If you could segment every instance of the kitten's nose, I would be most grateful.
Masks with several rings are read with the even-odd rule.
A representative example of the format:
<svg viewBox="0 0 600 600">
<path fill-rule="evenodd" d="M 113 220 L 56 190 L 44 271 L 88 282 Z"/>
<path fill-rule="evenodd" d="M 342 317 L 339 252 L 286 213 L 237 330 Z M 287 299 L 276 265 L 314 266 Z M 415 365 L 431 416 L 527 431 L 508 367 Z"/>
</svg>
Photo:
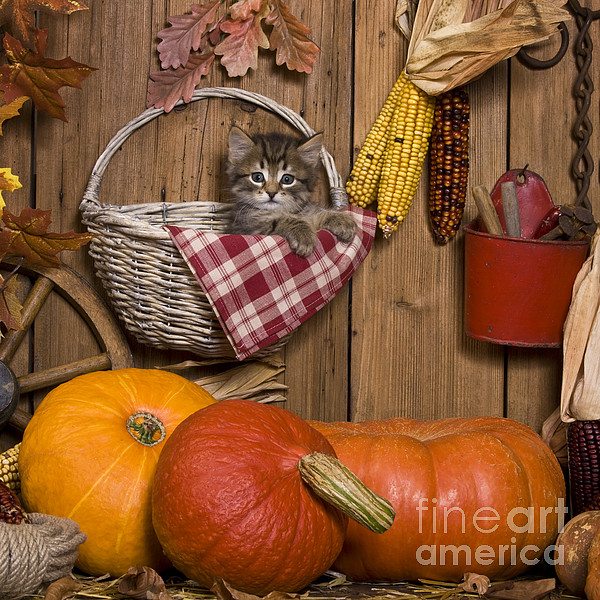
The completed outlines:
<svg viewBox="0 0 600 600">
<path fill-rule="evenodd" d="M 272 200 L 277 193 L 277 190 L 268 190 L 267 188 L 266 192 L 271 200 Z"/>
</svg>

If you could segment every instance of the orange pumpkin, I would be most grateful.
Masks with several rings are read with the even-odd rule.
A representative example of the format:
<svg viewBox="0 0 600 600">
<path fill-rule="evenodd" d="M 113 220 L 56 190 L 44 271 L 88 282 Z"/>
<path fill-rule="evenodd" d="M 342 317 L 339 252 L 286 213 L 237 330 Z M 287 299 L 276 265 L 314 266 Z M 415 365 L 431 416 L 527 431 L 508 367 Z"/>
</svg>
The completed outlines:
<svg viewBox="0 0 600 600">
<path fill-rule="evenodd" d="M 44 398 L 25 431 L 18 461 L 21 480 L 23 502 L 27 511 L 72 518 L 88 538 L 79 548 L 78 568 L 91 575 L 110 574 L 116 578 L 135 565 L 150 566 L 160 571 L 169 566 L 152 528 L 151 515 L 151 486 L 159 456 L 166 441 L 179 423 L 193 412 L 215 402 L 214 398 L 199 386 L 178 375 L 152 369 L 125 369 L 85 374 L 59 386 Z"/>
<path fill-rule="evenodd" d="M 564 518 L 565 481 L 556 458 L 535 432 L 526 426 L 508 419 L 483 417 L 423 421 L 396 419 L 357 423 L 312 423 L 332 444 L 340 460 L 374 491 L 390 500 L 397 514 L 392 528 L 378 536 L 350 522 L 343 549 L 333 567 L 357 581 L 433 579 L 459 582 L 465 572 L 474 572 L 495 579 L 507 579 L 519 575 L 544 558 L 544 551 L 552 547 Z"/>
</svg>

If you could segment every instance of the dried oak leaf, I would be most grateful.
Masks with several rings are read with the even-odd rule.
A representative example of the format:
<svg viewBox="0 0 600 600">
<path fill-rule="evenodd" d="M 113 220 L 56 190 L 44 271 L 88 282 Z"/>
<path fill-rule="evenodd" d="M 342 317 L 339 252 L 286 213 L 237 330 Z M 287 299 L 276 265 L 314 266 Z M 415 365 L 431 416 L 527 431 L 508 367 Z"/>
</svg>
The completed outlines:
<svg viewBox="0 0 600 600">
<path fill-rule="evenodd" d="M 70 597 L 83 588 L 83 584 L 70 577 L 62 577 L 49 585 L 45 595 L 45 600 L 65 600 Z"/>
<path fill-rule="evenodd" d="M 222 579 L 217 579 L 212 586 L 210 591 L 216 595 L 217 600 L 293 600 L 308 596 L 308 594 L 301 595 L 299 594 L 292 594 L 284 592 L 274 591 L 269 593 L 263 597 L 243 592 L 236 589 Z"/>
<path fill-rule="evenodd" d="M 96 69 L 74 61 L 69 57 L 59 60 L 52 59 L 45 57 L 47 35 L 47 31 L 36 29 L 35 51 L 30 50 L 22 45 L 20 41 L 7 33 L 4 37 L 4 49 L 9 63 L 0 67 L 0 88 L 5 94 L 5 102 L 9 103 L 21 96 L 27 96 L 31 97 L 36 107 L 48 113 L 53 117 L 66 121 L 64 109 L 66 105 L 57 91 L 62 87 L 67 86 L 81 88 L 81 82 L 91 74 Z"/>
<path fill-rule="evenodd" d="M 4 279 L 0 274 L 0 320 L 8 330 L 23 330 L 22 319 L 22 306 L 16 294 L 19 282 L 15 276 Z"/>
<path fill-rule="evenodd" d="M 226 20 L 221 25 L 221 31 L 227 35 L 214 49 L 215 54 L 221 56 L 220 62 L 226 69 L 229 77 L 244 76 L 249 68 L 256 69 L 258 65 L 258 47 L 269 48 L 269 40 L 262 28 L 262 22 L 269 14 L 269 7 L 266 1 L 261 4 L 259 12 L 250 11 L 250 16 L 242 20 Z"/>
<path fill-rule="evenodd" d="M 213 0 L 207 4 L 192 4 L 191 13 L 167 17 L 170 26 L 158 32 L 157 36 L 161 41 L 157 47 L 162 69 L 177 68 L 188 63 L 191 50 L 204 52 L 207 44 L 207 35 L 209 31 L 209 26 L 215 21 L 217 8 L 220 4 L 219 0 Z"/>
<path fill-rule="evenodd" d="M 6 253 L 24 257 L 25 261 L 30 264 L 51 267 L 57 267 L 62 264 L 57 254 L 64 250 L 76 250 L 91 240 L 93 236 L 89 234 L 79 234 L 72 231 L 64 233 L 53 233 L 47 231 L 51 221 L 51 210 L 32 209 L 28 207 L 22 210 L 18 217 L 6 210 L 2 214 L 2 219 L 12 236 Z"/>
<path fill-rule="evenodd" d="M 30 97 L 24 96 L 20 96 L 9 103 L 4 105 L 0 106 L 0 135 L 3 135 L 2 130 L 2 124 L 7 120 L 14 117 L 19 115 L 19 111 L 23 105 Z"/>
<path fill-rule="evenodd" d="M 172 600 L 172 596 L 168 592 L 162 578 L 156 571 L 149 567 L 139 566 L 134 567 L 130 567 L 127 572 L 121 579 L 118 585 L 118 589 L 119 593 L 137 600 Z"/>
<path fill-rule="evenodd" d="M 486 594 L 490 586 L 490 580 L 487 576 L 469 572 L 464 574 L 462 582 L 458 585 L 458 589 L 470 592 L 474 592 L 480 595 Z"/>
<path fill-rule="evenodd" d="M 240 0 L 231 6 L 230 11 L 231 18 L 234 20 L 244 20 L 249 18 L 253 12 L 257 13 L 261 11 L 264 4 L 266 4 L 266 0 Z"/>
<path fill-rule="evenodd" d="M 35 11 L 39 10 L 46 11 L 55 11 L 64 14 L 70 14 L 76 11 L 87 10 L 88 7 L 82 2 L 78 0 L 0 0 L 0 26 L 8 24 L 12 24 L 12 33 L 17 36 L 33 49 L 36 37 L 35 30 Z"/>
<path fill-rule="evenodd" d="M 283 0 L 269 0 L 270 13 L 266 19 L 266 23 L 273 26 L 269 39 L 271 49 L 276 51 L 276 64 L 281 66 L 284 62 L 288 69 L 308 73 L 312 73 L 312 64 L 316 61 L 316 57 L 320 50 L 318 46 L 306 36 L 310 33 L 310 28 L 303 24 L 292 14 Z"/>
<path fill-rule="evenodd" d="M 190 101 L 195 88 L 199 83 L 202 77 L 208 73 L 215 57 L 213 51 L 209 49 L 206 53 L 191 55 L 186 66 L 175 69 L 169 69 L 151 73 L 150 77 L 151 81 L 148 88 L 147 106 L 164 107 L 165 112 L 170 112 L 179 100 L 183 99 L 186 103 Z"/>
</svg>

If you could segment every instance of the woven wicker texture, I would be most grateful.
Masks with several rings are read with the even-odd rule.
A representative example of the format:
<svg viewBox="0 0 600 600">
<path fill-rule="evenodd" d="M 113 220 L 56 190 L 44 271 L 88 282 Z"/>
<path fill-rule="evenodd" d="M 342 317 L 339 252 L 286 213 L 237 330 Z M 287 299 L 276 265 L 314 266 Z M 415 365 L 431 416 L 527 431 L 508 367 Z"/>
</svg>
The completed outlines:
<svg viewBox="0 0 600 600">
<path fill-rule="evenodd" d="M 219 232 L 224 232 L 230 212 L 230 204 L 215 202 L 155 203 L 120 206 L 101 203 L 98 199 L 103 175 L 112 157 L 133 132 L 164 113 L 163 109 L 152 108 L 143 112 L 116 133 L 96 162 L 80 205 L 83 223 L 95 237 L 89 247 L 96 274 L 100 278 L 115 312 L 129 332 L 142 344 L 165 349 L 186 350 L 207 358 L 233 358 L 235 354 L 207 298 L 164 228 L 165 223 Z M 234 88 L 203 88 L 195 91 L 190 101 L 213 98 L 235 99 L 254 104 L 281 117 L 307 137 L 314 135 L 314 131 L 297 113 L 261 95 Z M 331 155 L 323 148 L 321 157 L 329 182 L 332 207 L 339 208 L 347 203 L 347 196 Z M 287 336 L 253 356 L 267 355 L 280 348 L 289 340 Z"/>
</svg>

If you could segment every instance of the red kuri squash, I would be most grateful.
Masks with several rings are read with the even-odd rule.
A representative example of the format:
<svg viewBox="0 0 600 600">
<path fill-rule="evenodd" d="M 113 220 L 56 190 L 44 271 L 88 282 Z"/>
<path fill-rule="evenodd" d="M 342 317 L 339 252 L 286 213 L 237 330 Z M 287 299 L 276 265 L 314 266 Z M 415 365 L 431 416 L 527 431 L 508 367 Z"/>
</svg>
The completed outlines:
<svg viewBox="0 0 600 600">
<path fill-rule="evenodd" d="M 358 505 L 358 511 L 373 508 L 375 512 L 367 517 L 367 525 L 383 530 L 391 525 L 393 514 L 388 503 L 376 498 L 367 490 L 333 458 L 335 453 L 326 438 L 299 417 L 281 407 L 245 400 L 226 400 L 197 412 L 182 423 L 167 442 L 158 463 L 153 490 L 153 521 L 156 533 L 167 555 L 181 572 L 209 588 L 220 579 L 241 591 L 262 596 L 273 591 L 295 592 L 301 589 L 329 568 L 342 547 L 347 519 L 341 512 L 329 504 L 331 500 L 344 509 Z M 327 503 L 312 490 L 327 497 Z M 339 484 L 332 487 L 331 478 Z"/>
<path fill-rule="evenodd" d="M 340 460 L 370 488 L 390 500 L 396 511 L 396 520 L 390 530 L 376 536 L 350 521 L 343 549 L 333 568 L 358 581 L 433 579 L 447 581 L 459 581 L 465 572 L 475 572 L 495 579 L 515 577 L 543 559 L 545 550 L 550 550 L 564 521 L 565 505 L 565 481 L 556 458 L 535 432 L 523 424 L 508 419 L 480 417 L 424 421 L 393 419 L 359 423 L 313 423 L 331 442 Z"/>
<path fill-rule="evenodd" d="M 151 369 L 125 369 L 90 373 L 75 378 L 57 387 L 44 398 L 25 431 L 18 461 L 21 479 L 23 502 L 27 511 L 72 518 L 88 538 L 79 548 L 78 567 L 88 574 L 120 576 L 131 566 L 142 565 L 161 570 L 169 565 L 153 532 L 151 518 L 151 487 L 158 458 L 167 439 L 182 420 L 199 409 L 215 402 L 214 398 L 199 386 L 178 375 Z"/>
</svg>

